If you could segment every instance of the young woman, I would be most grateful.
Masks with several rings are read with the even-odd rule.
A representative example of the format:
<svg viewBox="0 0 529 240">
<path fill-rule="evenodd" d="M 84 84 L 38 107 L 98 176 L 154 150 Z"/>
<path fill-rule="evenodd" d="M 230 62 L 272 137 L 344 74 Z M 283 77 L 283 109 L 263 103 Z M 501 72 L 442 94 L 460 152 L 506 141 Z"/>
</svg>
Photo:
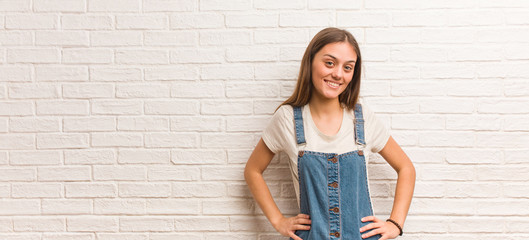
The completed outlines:
<svg viewBox="0 0 529 240">
<path fill-rule="evenodd" d="M 245 168 L 245 178 L 254 197 L 270 222 L 278 232 L 295 240 L 349 239 L 392 239 L 402 234 L 402 229 L 412 198 L 415 180 L 415 170 L 410 160 L 371 111 L 358 103 L 361 72 L 361 57 L 359 47 L 353 36 L 347 31 L 335 28 L 326 28 L 315 35 L 304 54 L 296 87 L 292 96 L 279 106 L 250 157 Z M 386 222 L 374 217 L 369 190 L 367 172 L 368 152 L 379 153 L 398 174 L 395 198 L 390 217 Z M 289 218 L 283 216 L 275 203 L 263 178 L 263 173 L 276 153 L 283 151 L 288 155 L 295 188 L 301 213 Z"/>
</svg>

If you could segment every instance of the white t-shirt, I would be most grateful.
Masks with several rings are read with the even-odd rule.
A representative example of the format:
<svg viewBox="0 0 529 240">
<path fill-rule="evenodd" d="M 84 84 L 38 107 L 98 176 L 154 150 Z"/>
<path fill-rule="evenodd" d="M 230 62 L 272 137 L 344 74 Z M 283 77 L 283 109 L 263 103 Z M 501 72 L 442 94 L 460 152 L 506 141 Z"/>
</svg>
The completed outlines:
<svg viewBox="0 0 529 240">
<path fill-rule="evenodd" d="M 341 126 L 337 134 L 330 136 L 323 133 L 317 128 L 311 116 L 310 107 L 306 105 L 302 107 L 303 124 L 306 143 L 298 145 L 296 140 L 293 108 L 289 105 L 283 105 L 276 111 L 262 135 L 262 139 L 269 149 L 275 153 L 284 152 L 289 158 L 289 164 L 293 179 L 297 198 L 299 204 L 299 183 L 297 169 L 297 162 L 298 152 L 302 150 L 320 152 L 341 154 L 361 149 L 355 142 L 354 123 L 354 110 L 348 110 L 344 108 L 344 112 Z M 368 151 L 376 153 L 383 149 L 390 136 L 389 132 L 386 128 L 366 106 L 362 104 L 364 123 L 364 133 L 366 145 L 364 149 L 367 164 L 369 157 Z"/>
</svg>

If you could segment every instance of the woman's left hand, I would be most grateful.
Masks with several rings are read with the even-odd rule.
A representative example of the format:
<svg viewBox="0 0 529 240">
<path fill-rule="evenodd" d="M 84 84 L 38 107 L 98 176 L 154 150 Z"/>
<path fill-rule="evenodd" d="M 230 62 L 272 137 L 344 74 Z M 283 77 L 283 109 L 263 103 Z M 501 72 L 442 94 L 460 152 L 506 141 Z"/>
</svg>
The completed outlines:
<svg viewBox="0 0 529 240">
<path fill-rule="evenodd" d="M 362 222 L 366 222 L 373 221 L 360 229 L 361 234 L 362 233 L 372 229 L 374 230 L 362 235 L 362 238 L 366 238 L 379 234 L 382 236 L 379 240 L 393 239 L 399 236 L 400 232 L 398 228 L 392 223 L 383 221 L 373 216 L 368 216 L 361 219 Z"/>
</svg>

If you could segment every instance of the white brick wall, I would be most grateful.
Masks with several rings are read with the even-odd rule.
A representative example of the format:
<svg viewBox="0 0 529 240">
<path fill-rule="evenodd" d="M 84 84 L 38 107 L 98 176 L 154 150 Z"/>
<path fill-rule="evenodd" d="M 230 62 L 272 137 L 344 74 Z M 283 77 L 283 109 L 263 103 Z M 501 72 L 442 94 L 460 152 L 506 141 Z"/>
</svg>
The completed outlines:
<svg viewBox="0 0 529 240">
<path fill-rule="evenodd" d="M 277 105 L 292 93 L 304 49 L 314 34 L 324 27 L 333 26 L 350 30 L 360 43 L 364 60 L 364 80 L 361 94 L 413 160 L 417 169 L 417 184 L 403 239 L 529 239 L 529 67 L 529 2 L 522 0 L 495 1 L 453 0 L 449 1 L 391 0 L 340 1 L 296 0 L 289 1 L 269 0 L 0 0 L 0 239 L 76 240 L 257 239 L 263 240 L 282 239 L 268 223 L 251 197 L 242 177 L 244 164 Z M 383 219 L 389 214 L 397 174 L 379 157 L 374 157 L 369 168 L 376 212 Z M 285 156 L 275 158 L 265 175 L 272 193 L 284 214 L 296 214 L 296 202 Z"/>
</svg>

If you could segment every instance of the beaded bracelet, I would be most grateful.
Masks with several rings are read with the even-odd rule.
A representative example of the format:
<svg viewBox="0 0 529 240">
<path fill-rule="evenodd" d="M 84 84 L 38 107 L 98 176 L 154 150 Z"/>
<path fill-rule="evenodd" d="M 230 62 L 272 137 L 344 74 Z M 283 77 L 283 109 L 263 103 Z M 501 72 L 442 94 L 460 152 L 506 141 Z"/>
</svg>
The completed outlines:
<svg viewBox="0 0 529 240">
<path fill-rule="evenodd" d="M 403 230 L 401 226 L 395 221 L 391 219 L 388 219 L 385 221 L 393 223 L 398 228 L 400 232 L 399 236 L 402 236 L 403 234 Z"/>
</svg>

